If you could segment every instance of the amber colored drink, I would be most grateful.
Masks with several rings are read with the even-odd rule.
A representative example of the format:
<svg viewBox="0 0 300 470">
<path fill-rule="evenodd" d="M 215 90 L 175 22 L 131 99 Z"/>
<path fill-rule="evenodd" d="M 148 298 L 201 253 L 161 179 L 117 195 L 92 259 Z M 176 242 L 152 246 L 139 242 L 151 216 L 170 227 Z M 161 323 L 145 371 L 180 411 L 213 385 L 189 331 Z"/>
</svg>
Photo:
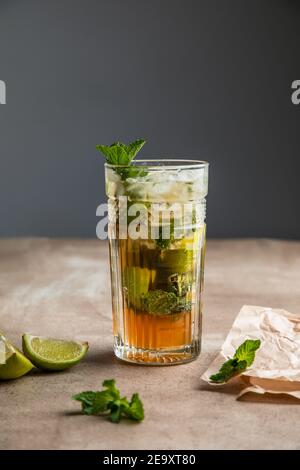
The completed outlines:
<svg viewBox="0 0 300 470">
<path fill-rule="evenodd" d="M 115 354 L 121 359 L 138 363 L 158 365 L 187 362 L 197 357 L 200 351 L 205 248 L 205 238 L 206 226 L 204 220 L 205 211 L 203 202 L 207 184 L 207 167 L 200 164 L 198 174 L 194 174 L 191 168 L 184 181 L 177 180 L 178 171 L 175 172 L 175 179 L 168 180 L 170 167 L 163 168 L 163 175 L 166 181 L 160 183 L 166 191 L 163 197 L 160 190 L 159 200 L 173 204 L 179 190 L 182 205 L 194 197 L 192 208 L 192 223 L 181 227 L 181 236 L 176 236 L 173 217 L 169 239 L 162 238 L 161 226 L 164 222 L 160 219 L 159 236 L 156 240 L 150 237 L 133 239 L 129 237 L 122 239 L 118 236 L 120 213 L 118 205 L 118 191 L 129 196 L 130 206 L 135 200 L 147 205 L 147 222 L 150 221 L 152 208 L 150 201 L 158 202 L 154 188 L 157 178 L 151 180 L 153 169 L 147 166 L 147 173 L 143 168 L 143 175 L 133 181 L 118 180 L 111 167 L 107 168 L 107 191 L 111 202 L 110 219 L 110 253 L 111 269 L 114 346 Z M 187 167 L 183 166 L 182 172 L 187 172 Z"/>
</svg>

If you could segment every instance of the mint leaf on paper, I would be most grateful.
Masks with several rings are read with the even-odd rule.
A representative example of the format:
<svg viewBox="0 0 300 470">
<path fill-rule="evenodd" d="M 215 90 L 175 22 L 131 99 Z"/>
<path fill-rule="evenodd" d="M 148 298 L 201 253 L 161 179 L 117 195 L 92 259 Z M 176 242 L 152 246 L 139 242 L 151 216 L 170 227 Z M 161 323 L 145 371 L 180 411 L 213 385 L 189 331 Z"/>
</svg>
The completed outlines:
<svg viewBox="0 0 300 470">
<path fill-rule="evenodd" d="M 218 373 L 214 374 L 210 376 L 210 381 L 217 383 L 224 383 L 233 377 L 240 374 L 246 370 L 253 363 L 257 349 L 261 346 L 261 340 L 247 340 L 239 346 L 236 351 L 233 358 L 226 361 L 221 367 Z"/>
<path fill-rule="evenodd" d="M 261 342 L 260 340 L 247 340 L 239 346 L 236 351 L 233 359 L 237 359 L 239 361 L 246 361 L 247 363 L 247 367 L 251 366 L 255 358 L 255 354 L 257 349 L 259 349 Z"/>
<path fill-rule="evenodd" d="M 230 359 L 224 363 L 221 367 L 218 373 L 210 376 L 210 380 L 213 382 L 218 383 L 222 383 L 226 382 L 231 378 L 236 375 L 237 375 L 244 371 L 247 367 L 247 363 L 246 361 L 242 361 L 240 362 L 236 359 Z"/>
<path fill-rule="evenodd" d="M 116 386 L 114 378 L 103 382 L 103 386 L 106 390 L 98 391 L 85 391 L 73 396 L 72 398 L 80 402 L 82 406 L 82 412 L 87 415 L 107 415 L 113 423 L 118 423 L 123 417 L 137 421 L 142 421 L 144 418 L 144 414 L 143 405 L 137 393 L 133 394 L 130 403 L 126 397 L 121 398 L 120 392 Z"/>
</svg>

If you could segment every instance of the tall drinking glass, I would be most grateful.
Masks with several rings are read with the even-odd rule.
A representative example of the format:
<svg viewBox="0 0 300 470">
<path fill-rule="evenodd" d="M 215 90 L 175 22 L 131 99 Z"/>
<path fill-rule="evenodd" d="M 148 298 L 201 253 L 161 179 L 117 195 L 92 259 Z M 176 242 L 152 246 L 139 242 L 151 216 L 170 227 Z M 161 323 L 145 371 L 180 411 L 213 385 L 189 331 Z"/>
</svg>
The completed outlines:
<svg viewBox="0 0 300 470">
<path fill-rule="evenodd" d="M 201 331 L 206 227 L 205 222 L 206 197 L 208 188 L 208 162 L 193 160 L 164 160 L 135 161 L 131 166 L 105 165 L 106 191 L 108 197 L 109 233 L 114 345 L 115 356 L 129 362 L 152 365 L 177 364 L 191 361 L 199 355 L 201 346 Z"/>
</svg>

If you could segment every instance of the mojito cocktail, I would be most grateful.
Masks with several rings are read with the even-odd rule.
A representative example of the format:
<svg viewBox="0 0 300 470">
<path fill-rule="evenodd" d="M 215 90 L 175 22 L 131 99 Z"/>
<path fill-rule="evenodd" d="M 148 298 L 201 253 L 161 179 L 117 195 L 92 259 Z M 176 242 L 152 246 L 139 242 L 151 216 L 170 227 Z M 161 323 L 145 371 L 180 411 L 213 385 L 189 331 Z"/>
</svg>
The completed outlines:
<svg viewBox="0 0 300 470">
<path fill-rule="evenodd" d="M 108 198 L 109 230 L 114 344 L 114 352 L 118 358 L 135 363 L 161 365 L 187 362 L 197 357 L 200 351 L 206 228 L 205 221 L 205 201 L 208 185 L 208 163 L 200 161 L 172 160 L 134 161 L 130 166 L 106 164 L 106 190 Z"/>
</svg>

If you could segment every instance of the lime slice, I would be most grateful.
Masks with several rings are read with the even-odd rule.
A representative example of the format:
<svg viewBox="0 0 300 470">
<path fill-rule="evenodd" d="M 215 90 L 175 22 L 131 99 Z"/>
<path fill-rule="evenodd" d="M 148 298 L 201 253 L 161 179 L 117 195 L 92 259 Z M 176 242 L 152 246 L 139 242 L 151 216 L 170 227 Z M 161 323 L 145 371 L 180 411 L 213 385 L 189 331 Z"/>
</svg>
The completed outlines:
<svg viewBox="0 0 300 470">
<path fill-rule="evenodd" d="M 28 372 L 33 368 L 33 364 L 16 348 L 12 344 L 8 342 L 6 338 L 0 332 L 0 379 L 4 380 L 15 379 L 24 375 Z"/>
<path fill-rule="evenodd" d="M 166 250 L 162 252 L 158 260 L 158 267 L 168 271 L 171 273 L 184 273 L 193 270 L 193 250 L 179 249 L 169 249 L 171 250 Z"/>
<path fill-rule="evenodd" d="M 133 308 L 140 309 L 141 307 L 141 297 L 148 292 L 150 285 L 154 284 L 156 274 L 155 270 L 151 270 L 146 268 L 142 268 L 133 266 L 131 267 L 127 267 L 124 269 L 123 278 L 124 287 L 126 288 L 127 301 L 129 306 Z"/>
<path fill-rule="evenodd" d="M 45 370 L 63 370 L 71 367 L 79 363 L 86 354 L 89 346 L 87 342 L 81 342 L 64 340 L 44 337 L 39 337 L 28 334 L 24 334 L 22 338 L 22 345 L 24 354 L 28 357 L 35 366 Z"/>
<path fill-rule="evenodd" d="M 205 239 L 206 229 L 206 225 L 204 224 L 194 228 L 194 229 L 189 235 L 184 238 L 176 240 L 175 239 L 174 245 L 173 243 L 174 248 L 181 249 L 191 250 L 191 251 L 200 249 L 203 245 Z"/>
</svg>

